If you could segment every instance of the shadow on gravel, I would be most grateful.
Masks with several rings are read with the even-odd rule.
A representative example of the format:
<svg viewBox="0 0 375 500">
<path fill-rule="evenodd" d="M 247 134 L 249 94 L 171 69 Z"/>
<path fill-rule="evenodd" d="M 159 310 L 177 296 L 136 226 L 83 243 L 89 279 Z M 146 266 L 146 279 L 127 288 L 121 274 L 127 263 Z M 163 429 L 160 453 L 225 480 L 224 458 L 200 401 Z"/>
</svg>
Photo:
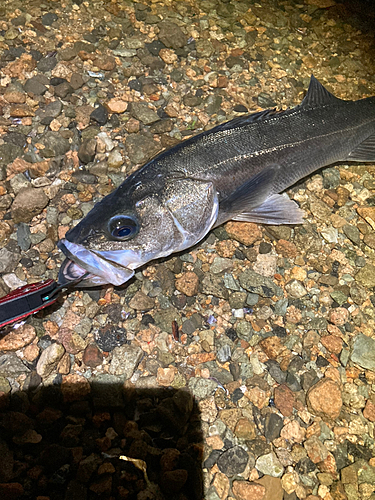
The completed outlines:
<svg viewBox="0 0 375 500">
<path fill-rule="evenodd" d="M 9 395 L 0 394 L 0 499 L 34 499 L 38 497 L 54 500 L 121 499 L 132 500 L 165 499 L 172 500 L 203 499 L 202 466 L 202 454 L 203 448 L 200 416 L 196 402 L 190 393 L 184 390 L 164 389 L 139 389 L 125 388 L 122 383 L 108 383 L 109 376 L 105 375 L 89 383 L 67 387 L 59 384 Z M 120 456 L 138 460 L 122 460 Z"/>
</svg>

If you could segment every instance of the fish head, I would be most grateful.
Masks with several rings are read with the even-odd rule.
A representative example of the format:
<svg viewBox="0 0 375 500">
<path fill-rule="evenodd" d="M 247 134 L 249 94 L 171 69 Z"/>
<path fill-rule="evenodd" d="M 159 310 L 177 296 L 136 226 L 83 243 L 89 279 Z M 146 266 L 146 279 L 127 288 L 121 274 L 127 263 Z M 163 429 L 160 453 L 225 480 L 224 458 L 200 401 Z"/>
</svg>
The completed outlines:
<svg viewBox="0 0 375 500">
<path fill-rule="evenodd" d="M 58 247 L 67 256 L 59 271 L 59 282 L 66 285 L 83 277 L 80 286 L 95 286 L 109 283 L 118 286 L 129 280 L 134 274 L 136 269 L 150 261 L 190 247 L 204 237 L 211 228 L 217 218 L 218 208 L 217 194 L 210 182 L 187 179 L 172 179 L 158 186 L 153 183 L 145 189 L 138 189 L 134 184 L 126 181 L 115 191 L 96 204 L 92 210 L 73 228 L 68 231 L 63 239 L 58 242 Z"/>
</svg>

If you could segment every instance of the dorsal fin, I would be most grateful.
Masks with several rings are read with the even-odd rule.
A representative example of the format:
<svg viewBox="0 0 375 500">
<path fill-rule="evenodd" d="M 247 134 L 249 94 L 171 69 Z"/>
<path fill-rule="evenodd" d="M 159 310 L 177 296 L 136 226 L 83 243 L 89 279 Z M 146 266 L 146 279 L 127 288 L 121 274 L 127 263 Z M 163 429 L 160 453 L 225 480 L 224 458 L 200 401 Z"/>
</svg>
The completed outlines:
<svg viewBox="0 0 375 500">
<path fill-rule="evenodd" d="M 306 95 L 300 105 L 300 107 L 316 107 L 339 102 L 342 100 L 338 98 L 331 94 L 312 74 L 311 77 L 309 87 Z"/>
</svg>

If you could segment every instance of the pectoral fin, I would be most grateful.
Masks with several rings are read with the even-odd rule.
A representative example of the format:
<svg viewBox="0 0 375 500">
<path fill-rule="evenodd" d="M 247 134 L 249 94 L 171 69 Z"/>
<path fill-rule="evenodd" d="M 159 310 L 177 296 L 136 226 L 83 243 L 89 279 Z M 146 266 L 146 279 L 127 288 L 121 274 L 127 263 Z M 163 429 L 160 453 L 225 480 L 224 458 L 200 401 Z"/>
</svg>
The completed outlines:
<svg viewBox="0 0 375 500">
<path fill-rule="evenodd" d="M 254 208 L 260 206 L 270 195 L 279 169 L 279 165 L 271 165 L 271 166 L 252 177 L 249 181 L 245 183 L 229 196 L 223 200 L 220 201 L 218 218 L 215 225 L 217 226 L 228 220 L 234 220 L 234 218 L 245 212 L 250 212 Z"/>
<path fill-rule="evenodd" d="M 352 161 L 366 162 L 369 161 L 375 161 L 375 134 L 370 136 L 352 151 L 348 154 L 347 160 Z"/>
<path fill-rule="evenodd" d="M 296 202 L 289 199 L 286 195 L 274 194 L 267 199 L 267 200 L 257 207 L 247 212 L 242 212 L 231 219 L 246 222 L 255 222 L 259 224 L 271 224 L 275 225 L 284 224 L 303 224 L 303 218 L 304 212 L 299 207 Z"/>
<path fill-rule="evenodd" d="M 274 194 L 267 199 L 267 200 L 257 207 L 249 211 L 245 211 L 233 217 L 232 220 L 276 225 L 287 224 L 302 224 L 304 212 L 300 209 L 296 203 L 288 198 L 287 195 Z"/>
</svg>

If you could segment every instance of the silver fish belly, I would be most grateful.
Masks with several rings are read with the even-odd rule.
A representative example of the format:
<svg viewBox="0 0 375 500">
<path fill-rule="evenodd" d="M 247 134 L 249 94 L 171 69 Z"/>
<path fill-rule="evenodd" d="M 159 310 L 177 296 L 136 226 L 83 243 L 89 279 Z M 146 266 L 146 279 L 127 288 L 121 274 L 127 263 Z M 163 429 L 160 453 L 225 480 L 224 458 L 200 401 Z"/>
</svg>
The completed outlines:
<svg viewBox="0 0 375 500">
<path fill-rule="evenodd" d="M 88 214 L 58 242 L 58 246 L 66 256 L 59 273 L 59 282 L 64 284 L 88 273 L 81 284 L 89 286 L 109 283 L 120 286 L 132 277 L 136 269 L 150 261 L 186 249 L 200 241 L 211 229 L 229 220 L 245 221 L 269 224 L 299 224 L 303 222 L 303 213 L 297 204 L 281 193 L 296 182 L 320 168 L 339 161 L 375 162 L 375 97 L 352 101 L 344 101 L 333 96 L 312 76 L 307 94 L 301 104 L 285 111 L 269 110 L 237 118 L 191 138 L 160 154 L 124 180 L 118 188 L 94 206 Z"/>
</svg>

